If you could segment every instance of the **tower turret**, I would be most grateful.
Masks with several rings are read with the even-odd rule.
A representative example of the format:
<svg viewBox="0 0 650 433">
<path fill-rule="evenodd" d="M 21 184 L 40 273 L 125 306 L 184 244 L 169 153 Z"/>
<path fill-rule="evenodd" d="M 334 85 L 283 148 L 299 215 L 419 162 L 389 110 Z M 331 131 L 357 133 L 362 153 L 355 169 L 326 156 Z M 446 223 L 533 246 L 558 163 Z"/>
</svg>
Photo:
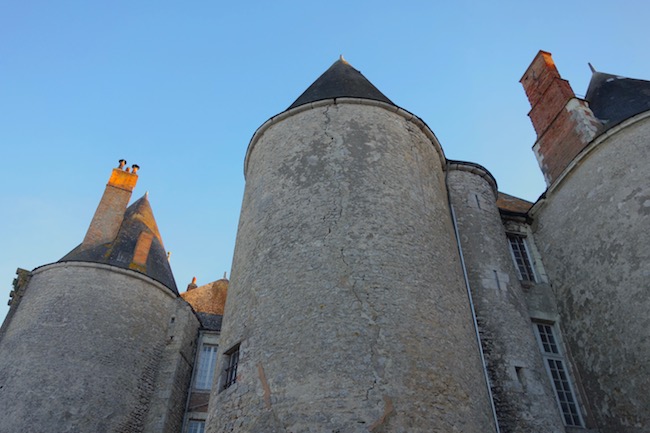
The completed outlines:
<svg viewBox="0 0 650 433">
<path fill-rule="evenodd" d="M 248 148 L 245 165 L 246 186 L 221 337 L 220 377 L 212 396 L 207 432 L 334 431 L 358 432 L 401 431 L 442 431 L 491 432 L 494 426 L 453 231 L 444 179 L 445 159 L 436 137 L 419 118 L 397 107 L 346 61 L 338 60 L 286 111 L 268 121 L 256 132 Z"/>
<path fill-rule="evenodd" d="M 6 414 L 0 423 L 0 433 L 21 431 L 84 432 L 146 432 L 179 431 L 191 367 L 185 360 L 193 358 L 193 343 L 199 324 L 189 306 L 179 298 L 160 235 L 146 195 L 125 208 L 138 175 L 125 171 L 122 165 L 114 171 L 84 241 L 58 262 L 34 269 L 21 293 L 20 301 L 3 326 L 4 333 L 0 338 L 0 405 Z"/>
<path fill-rule="evenodd" d="M 447 181 L 462 253 L 477 319 L 481 332 L 481 340 L 501 431 L 536 433 L 563 432 L 564 428 L 551 386 L 546 376 L 533 331 L 524 291 L 515 270 L 504 227 L 497 204 L 498 193 L 496 182 L 488 171 L 477 164 L 459 161 L 448 161 Z"/>
<path fill-rule="evenodd" d="M 645 383 L 650 375 L 650 337 L 647 313 L 650 308 L 650 297 L 647 290 L 650 258 L 650 194 L 648 190 L 648 178 L 650 123 L 650 82 L 632 79 L 594 71 L 586 98 L 590 102 L 589 116 L 581 117 L 576 112 L 573 119 L 590 119 L 593 112 L 602 123 L 595 137 L 585 145 L 575 147 L 565 160 L 568 165 L 559 168 L 561 174 L 529 213 L 535 221 L 534 234 L 557 299 L 558 318 L 553 320 L 554 326 L 561 327 L 567 349 L 574 361 L 586 395 L 593 409 L 594 424 L 602 431 L 644 433 L 650 424 L 650 399 Z M 540 57 L 550 62 L 550 54 L 542 52 L 534 60 L 524 77 L 530 76 L 529 83 L 534 80 L 531 71 L 539 70 Z M 567 135 L 565 145 L 573 146 L 577 142 Z M 532 100 L 533 113 L 542 102 Z M 558 124 L 550 133 L 557 134 L 563 130 Z M 527 94 L 532 89 L 523 81 Z M 556 71 L 553 81 L 561 81 Z M 567 116 L 565 112 L 558 115 L 558 119 Z"/>
</svg>

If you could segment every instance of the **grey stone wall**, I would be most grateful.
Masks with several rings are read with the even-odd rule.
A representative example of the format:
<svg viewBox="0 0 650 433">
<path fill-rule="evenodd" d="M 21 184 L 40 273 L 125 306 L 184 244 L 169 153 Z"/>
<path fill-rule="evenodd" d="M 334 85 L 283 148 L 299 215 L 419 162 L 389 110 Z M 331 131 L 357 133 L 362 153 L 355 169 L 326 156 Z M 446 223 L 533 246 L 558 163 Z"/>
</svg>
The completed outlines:
<svg viewBox="0 0 650 433">
<path fill-rule="evenodd" d="M 174 302 L 174 309 L 170 311 L 165 346 L 161 354 L 160 366 L 157 372 L 155 388 L 148 410 L 144 431 L 154 433 L 180 433 L 184 419 L 187 397 L 192 377 L 199 327 L 199 322 L 188 303 L 179 297 Z"/>
<path fill-rule="evenodd" d="M 504 227 L 496 203 L 496 186 L 486 172 L 470 164 L 455 163 L 450 165 L 448 180 L 451 202 L 455 212 L 461 244 L 474 304 L 501 432 L 534 432 L 545 433 L 565 431 L 555 398 L 533 331 L 524 294 L 514 267 Z"/>
<path fill-rule="evenodd" d="M 10 298 L 8 302 L 10 306 L 9 310 L 0 328 L 0 341 L 1 341 L 13 317 L 19 306 L 30 278 L 31 278 L 31 273 L 24 269 L 18 268 L 16 271 L 16 277 L 13 281 L 13 288 L 10 293 Z"/>
<path fill-rule="evenodd" d="M 431 133 L 425 134 L 422 123 L 407 113 L 397 114 L 394 106 L 362 100 L 336 99 L 294 109 L 262 128 L 252 141 L 247 161 L 247 180 L 221 340 L 222 353 L 239 342 L 241 351 L 237 382 L 227 390 L 214 390 L 209 409 L 208 432 L 491 432 L 494 428 L 448 206 L 441 155 Z M 220 370 L 226 358 L 221 355 Z"/>
<path fill-rule="evenodd" d="M 647 380 L 650 375 L 650 317 L 650 295 L 648 283 L 650 275 L 650 190 L 649 174 L 650 154 L 650 113 L 645 113 L 610 130 L 590 145 L 568 173 L 549 189 L 545 200 L 534 207 L 534 215 L 537 221 L 535 237 L 556 294 L 565 341 L 576 364 L 596 422 L 603 432 L 650 432 L 650 395 L 647 388 Z"/>
<path fill-rule="evenodd" d="M 134 272 L 105 265 L 79 262 L 68 262 L 49 265 L 34 270 L 21 302 L 0 343 L 0 405 L 3 414 L 0 423 L 0 433 L 24 431 L 49 433 L 86 432 L 143 432 L 147 412 L 156 386 L 156 376 L 165 347 L 169 319 L 175 308 L 175 297 L 168 289 L 151 279 Z"/>
</svg>

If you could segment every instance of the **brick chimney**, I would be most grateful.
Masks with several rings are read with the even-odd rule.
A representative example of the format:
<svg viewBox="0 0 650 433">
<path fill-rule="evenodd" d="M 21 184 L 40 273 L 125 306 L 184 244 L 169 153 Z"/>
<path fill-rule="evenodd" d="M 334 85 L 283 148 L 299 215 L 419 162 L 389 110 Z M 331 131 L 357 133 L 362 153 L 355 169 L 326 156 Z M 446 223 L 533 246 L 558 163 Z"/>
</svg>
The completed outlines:
<svg viewBox="0 0 650 433">
<path fill-rule="evenodd" d="M 529 115 L 537 134 L 537 140 L 533 147 L 535 154 L 548 186 L 553 183 L 576 156 L 596 135 L 601 124 L 594 115 L 585 100 L 577 98 L 568 81 L 562 79 L 554 63 L 550 53 L 540 50 L 520 81 L 523 86 L 532 108 Z"/>
<path fill-rule="evenodd" d="M 120 164 L 118 168 L 113 169 L 104 193 L 98 206 L 82 244 L 82 250 L 113 241 L 117 235 L 123 220 L 125 212 L 133 190 L 137 182 L 138 176 L 136 173 L 138 167 L 134 164 L 132 173 L 129 168 L 124 168 L 126 164 L 126 160 L 120 160 Z"/>
</svg>

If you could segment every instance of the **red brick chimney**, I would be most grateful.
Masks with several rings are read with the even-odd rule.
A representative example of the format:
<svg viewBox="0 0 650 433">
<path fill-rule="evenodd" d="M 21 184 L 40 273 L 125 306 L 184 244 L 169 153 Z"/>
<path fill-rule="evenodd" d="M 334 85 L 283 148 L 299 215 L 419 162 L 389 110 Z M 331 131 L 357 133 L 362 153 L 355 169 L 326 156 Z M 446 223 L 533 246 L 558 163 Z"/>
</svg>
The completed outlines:
<svg viewBox="0 0 650 433">
<path fill-rule="evenodd" d="M 548 187 L 554 182 L 575 157 L 595 136 L 601 124 L 589 108 L 587 102 L 576 97 L 568 81 L 562 79 L 553 61 L 551 54 L 540 50 L 520 81 L 523 86 L 532 108 L 529 115 L 537 134 L 537 140 L 533 148 Z"/>
<path fill-rule="evenodd" d="M 132 174 L 128 168 L 124 169 L 127 161 L 121 160 L 118 168 L 113 169 L 104 193 L 95 213 L 85 237 L 82 243 L 82 248 L 85 249 L 113 241 L 117 235 L 123 220 L 125 212 L 133 190 L 137 182 L 138 176 L 136 173 L 138 168 L 135 164 Z"/>
</svg>

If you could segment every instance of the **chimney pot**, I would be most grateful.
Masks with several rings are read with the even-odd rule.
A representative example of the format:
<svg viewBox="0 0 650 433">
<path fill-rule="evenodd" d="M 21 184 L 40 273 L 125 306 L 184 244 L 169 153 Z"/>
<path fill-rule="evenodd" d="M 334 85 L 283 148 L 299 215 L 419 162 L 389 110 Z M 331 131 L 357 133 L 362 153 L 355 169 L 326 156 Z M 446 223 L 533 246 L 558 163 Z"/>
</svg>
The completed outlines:
<svg viewBox="0 0 650 433">
<path fill-rule="evenodd" d="M 104 193 L 82 243 L 83 248 L 90 248 L 100 244 L 113 241 L 116 237 L 123 220 L 125 212 L 133 190 L 137 182 L 138 176 L 130 173 L 128 169 L 124 170 L 127 161 L 122 158 L 119 162 L 119 167 L 112 169 L 111 175 L 106 186 Z"/>
<path fill-rule="evenodd" d="M 187 291 L 190 291 L 197 288 L 198 287 L 196 283 L 197 280 L 196 277 L 193 277 L 192 281 L 187 287 Z"/>
</svg>

